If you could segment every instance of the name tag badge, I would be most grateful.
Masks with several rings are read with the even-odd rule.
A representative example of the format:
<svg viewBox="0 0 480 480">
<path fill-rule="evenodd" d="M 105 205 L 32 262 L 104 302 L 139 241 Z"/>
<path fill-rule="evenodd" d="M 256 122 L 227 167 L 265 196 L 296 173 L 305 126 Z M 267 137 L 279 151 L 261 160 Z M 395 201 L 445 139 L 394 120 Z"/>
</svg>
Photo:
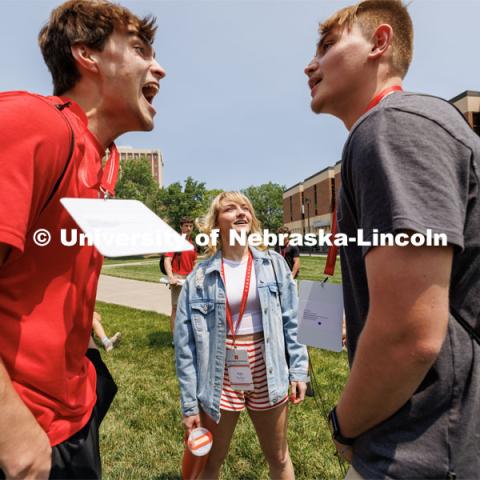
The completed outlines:
<svg viewBox="0 0 480 480">
<path fill-rule="evenodd" d="M 300 281 L 300 287 L 298 316 L 299 320 L 298 331 L 298 341 L 306 345 L 333 351 L 338 352 L 342 351 L 343 298 L 342 286 L 341 285 L 312 281 Z"/>
<path fill-rule="evenodd" d="M 238 391 L 253 391 L 254 389 L 252 374 L 248 358 L 248 354 L 247 350 L 236 349 L 232 349 L 226 351 L 226 363 L 230 380 L 231 388 Z"/>
</svg>

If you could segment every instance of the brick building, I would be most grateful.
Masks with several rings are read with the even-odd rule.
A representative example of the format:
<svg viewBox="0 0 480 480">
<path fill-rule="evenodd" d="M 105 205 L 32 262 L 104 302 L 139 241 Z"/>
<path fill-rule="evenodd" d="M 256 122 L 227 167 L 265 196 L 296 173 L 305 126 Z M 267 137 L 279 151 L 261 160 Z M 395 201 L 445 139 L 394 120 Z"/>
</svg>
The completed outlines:
<svg viewBox="0 0 480 480">
<path fill-rule="evenodd" d="M 294 233 L 303 233 L 316 232 L 320 228 L 328 232 L 331 228 L 331 223 L 334 200 L 338 194 L 341 184 L 340 172 L 342 163 L 338 161 L 334 166 L 329 166 L 289 188 L 283 193 L 283 216 L 284 224 Z M 480 91 L 465 91 L 449 101 L 460 110 L 476 133 L 480 136 Z"/>
<path fill-rule="evenodd" d="M 479 136 L 480 134 L 480 92 L 476 91 L 466 91 L 449 100 L 454 105 L 460 110 L 467 120 L 470 125 Z"/>
<path fill-rule="evenodd" d="M 301 182 L 286 190 L 283 195 L 284 224 L 294 233 L 306 233 L 315 232 L 320 228 L 330 232 L 331 226 L 331 218 L 334 202 L 340 186 L 340 161 L 335 166 L 326 168 L 318 172 Z"/>
<path fill-rule="evenodd" d="M 120 162 L 137 159 L 145 158 L 151 163 L 152 174 L 153 178 L 157 181 L 160 188 L 163 187 L 163 169 L 164 165 L 163 158 L 161 151 L 157 149 L 145 149 L 135 148 L 128 146 L 119 146 L 118 149 L 120 156 Z"/>
</svg>

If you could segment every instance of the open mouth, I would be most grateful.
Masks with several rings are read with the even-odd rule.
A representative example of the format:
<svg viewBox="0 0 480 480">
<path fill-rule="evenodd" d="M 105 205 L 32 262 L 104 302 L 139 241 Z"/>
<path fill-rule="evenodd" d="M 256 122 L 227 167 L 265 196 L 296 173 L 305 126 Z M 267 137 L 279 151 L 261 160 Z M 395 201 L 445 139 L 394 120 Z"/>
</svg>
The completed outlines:
<svg viewBox="0 0 480 480">
<path fill-rule="evenodd" d="M 313 94 L 313 90 L 321 83 L 322 79 L 314 79 L 316 80 L 311 79 L 308 83 L 310 88 Z"/>
<path fill-rule="evenodd" d="M 145 84 L 142 89 L 142 94 L 149 104 L 152 104 L 154 98 L 159 91 L 159 86 L 158 84 L 153 82 L 148 82 L 150 83 Z"/>
<path fill-rule="evenodd" d="M 248 225 L 248 222 L 245 220 L 238 220 L 234 222 L 234 225 Z"/>
</svg>

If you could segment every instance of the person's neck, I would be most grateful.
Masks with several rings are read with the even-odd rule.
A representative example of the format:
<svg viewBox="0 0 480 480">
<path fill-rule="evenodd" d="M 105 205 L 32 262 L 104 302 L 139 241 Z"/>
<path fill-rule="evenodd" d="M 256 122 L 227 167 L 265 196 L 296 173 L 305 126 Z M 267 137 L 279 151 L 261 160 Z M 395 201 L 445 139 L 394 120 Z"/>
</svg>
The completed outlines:
<svg viewBox="0 0 480 480">
<path fill-rule="evenodd" d="M 347 113 L 340 117 L 349 131 L 361 116 L 366 113 L 368 106 L 372 100 L 384 90 L 394 86 L 402 86 L 402 78 L 398 76 L 393 76 L 383 81 L 380 81 L 376 79 L 371 83 L 366 82 L 365 86 L 362 90 L 355 93 L 355 102 L 350 102 L 350 104 L 347 108 Z"/>
<path fill-rule="evenodd" d="M 249 249 L 248 245 L 244 246 L 236 244 L 232 246 L 228 244 L 224 246 L 222 244 L 222 255 L 225 259 L 233 261 L 241 261 L 248 256 Z"/>
<path fill-rule="evenodd" d="M 102 110 L 102 97 L 93 85 L 78 85 L 62 95 L 71 99 L 79 105 L 85 114 L 88 120 L 88 128 L 98 141 L 104 148 L 108 148 L 118 136 L 122 134 L 116 123 L 107 113 Z"/>
</svg>

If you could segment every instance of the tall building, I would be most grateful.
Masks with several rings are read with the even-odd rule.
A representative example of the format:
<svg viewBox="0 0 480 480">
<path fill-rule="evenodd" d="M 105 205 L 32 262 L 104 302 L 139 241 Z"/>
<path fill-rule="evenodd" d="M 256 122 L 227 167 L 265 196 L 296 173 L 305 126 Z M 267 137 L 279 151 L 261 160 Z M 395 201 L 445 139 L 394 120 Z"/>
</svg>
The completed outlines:
<svg viewBox="0 0 480 480">
<path fill-rule="evenodd" d="M 160 188 L 163 187 L 163 171 L 164 163 L 162 154 L 159 149 L 145 149 L 135 148 L 128 146 L 119 146 L 118 149 L 121 162 L 136 159 L 145 158 L 151 163 L 152 174 L 153 178 L 157 181 Z"/>
<path fill-rule="evenodd" d="M 316 232 L 321 228 L 327 232 L 331 230 L 331 224 L 333 208 L 341 185 L 341 160 L 333 166 L 329 166 L 289 188 L 283 194 L 283 216 L 284 224 L 294 233 L 303 233 Z M 480 92 L 468 90 L 451 99 L 450 102 L 459 109 L 475 132 L 480 136 Z"/>
</svg>

